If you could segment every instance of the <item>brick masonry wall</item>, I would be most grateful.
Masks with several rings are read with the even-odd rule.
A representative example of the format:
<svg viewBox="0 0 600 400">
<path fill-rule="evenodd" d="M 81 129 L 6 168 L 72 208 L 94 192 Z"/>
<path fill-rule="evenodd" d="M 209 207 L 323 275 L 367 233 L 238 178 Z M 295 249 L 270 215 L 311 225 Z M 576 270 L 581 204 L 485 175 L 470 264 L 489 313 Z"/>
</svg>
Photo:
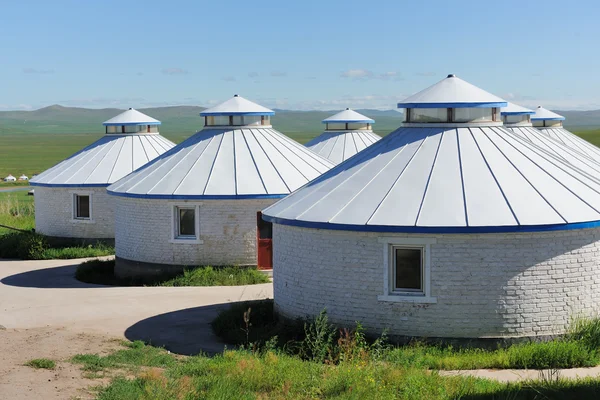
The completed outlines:
<svg viewBox="0 0 600 400">
<path fill-rule="evenodd" d="M 454 235 L 418 235 L 333 231 L 302 228 L 274 224 L 274 298 L 277 311 L 290 318 L 314 316 L 325 308 L 333 323 L 352 327 L 359 320 L 371 334 L 379 334 L 386 328 L 391 335 L 437 337 L 477 338 L 492 337 L 528 337 L 563 334 L 574 317 L 597 316 L 600 305 L 600 228 L 534 233 Z M 431 245 L 431 296 L 438 298 L 436 304 L 420 304 L 378 301 L 377 296 L 383 294 L 384 244 L 378 242 L 378 237 L 416 237 L 437 238 L 437 243 Z"/>
<path fill-rule="evenodd" d="M 277 199 L 240 200 L 170 201 L 166 200 L 114 197 L 116 206 L 115 211 L 116 222 L 115 235 L 117 257 L 129 260 L 150 263 L 178 265 L 233 265 L 256 264 L 256 213 L 274 203 Z M 201 244 L 172 242 L 173 234 L 174 205 L 194 205 L 200 203 L 199 211 Z"/>
<path fill-rule="evenodd" d="M 34 194 L 36 231 L 49 236 L 94 239 L 114 239 L 114 217 L 113 198 L 107 194 L 105 187 L 59 188 L 44 187 L 36 186 Z M 73 193 L 92 193 L 92 222 L 86 221 L 73 220 Z"/>
</svg>

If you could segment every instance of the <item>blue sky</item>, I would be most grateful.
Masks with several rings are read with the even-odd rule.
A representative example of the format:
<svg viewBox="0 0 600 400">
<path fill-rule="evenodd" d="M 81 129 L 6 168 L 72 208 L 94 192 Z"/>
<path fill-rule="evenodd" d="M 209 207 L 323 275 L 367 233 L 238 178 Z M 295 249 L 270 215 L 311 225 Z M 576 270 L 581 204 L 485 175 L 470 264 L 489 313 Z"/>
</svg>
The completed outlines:
<svg viewBox="0 0 600 400">
<path fill-rule="evenodd" d="M 591 0 L 563 1 L 382 1 L 325 0 L 283 1 L 112 1 L 43 1 L 3 0 L 2 7 L 0 74 L 0 109 L 31 109 L 53 104 L 89 107 L 136 107 L 187 104 L 206 106 L 224 100 L 236 93 L 271 107 L 291 109 L 336 109 L 344 107 L 392 109 L 395 103 L 453 73 L 499 96 L 531 107 L 540 104 L 556 109 L 600 109 L 600 3 Z"/>
</svg>

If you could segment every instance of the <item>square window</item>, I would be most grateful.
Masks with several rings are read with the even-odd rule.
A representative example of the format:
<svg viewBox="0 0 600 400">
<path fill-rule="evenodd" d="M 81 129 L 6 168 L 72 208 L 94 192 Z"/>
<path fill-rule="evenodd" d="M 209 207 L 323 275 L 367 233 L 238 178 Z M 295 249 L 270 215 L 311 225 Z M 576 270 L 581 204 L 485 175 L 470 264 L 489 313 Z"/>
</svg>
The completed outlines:
<svg viewBox="0 0 600 400">
<path fill-rule="evenodd" d="M 423 248 L 418 248 L 398 247 L 392 246 L 392 261 L 393 285 L 392 290 L 402 292 L 423 292 Z"/>
<path fill-rule="evenodd" d="M 191 208 L 177 207 L 177 238 L 196 238 L 196 212 L 195 208 Z"/>
<path fill-rule="evenodd" d="M 75 195 L 75 219 L 90 219 L 90 195 Z"/>
</svg>

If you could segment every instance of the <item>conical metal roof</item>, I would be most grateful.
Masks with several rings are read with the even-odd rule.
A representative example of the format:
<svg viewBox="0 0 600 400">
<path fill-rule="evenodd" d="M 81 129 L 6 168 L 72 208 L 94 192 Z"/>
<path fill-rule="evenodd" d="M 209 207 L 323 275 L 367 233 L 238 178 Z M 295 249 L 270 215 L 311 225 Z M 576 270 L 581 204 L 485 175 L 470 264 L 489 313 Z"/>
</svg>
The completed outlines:
<svg viewBox="0 0 600 400">
<path fill-rule="evenodd" d="M 129 109 L 118 115 L 108 120 L 103 123 L 104 126 L 111 126 L 140 125 L 160 125 L 161 122 L 151 117 L 132 108 Z"/>
<path fill-rule="evenodd" d="M 532 115 L 531 120 L 565 120 L 565 117 L 546 109 L 539 105 L 536 109 L 534 114 Z"/>
<path fill-rule="evenodd" d="M 446 77 L 446 78 L 431 86 L 409 97 L 398 104 L 398 108 L 443 108 L 488 107 L 506 107 L 508 102 L 479 88 L 451 74 Z"/>
<path fill-rule="evenodd" d="M 505 128 L 522 138 L 564 161 L 576 167 L 585 172 L 593 171 L 593 177 L 600 180 L 600 157 L 593 158 L 574 147 L 549 136 L 538 129 L 530 126 L 516 125 L 518 126 L 505 126 Z"/>
<path fill-rule="evenodd" d="M 539 127 L 538 130 L 548 137 L 549 137 L 596 161 L 600 162 L 600 148 L 583 139 L 567 130 L 562 127 Z"/>
<path fill-rule="evenodd" d="M 255 198 L 280 198 L 285 196 L 330 169 L 333 164 L 300 144 L 271 128 L 232 128 L 205 129 L 197 133 L 157 159 L 108 188 L 110 194 L 127 197 L 177 199 L 232 199 Z"/>
<path fill-rule="evenodd" d="M 466 125 L 444 126 L 436 124 L 432 126 L 410 126 L 402 127 L 275 204 L 263 211 L 264 219 L 275 223 L 314 228 L 382 232 L 437 233 L 470 233 L 538 231 L 583 228 L 600 225 L 600 185 L 595 169 L 583 164 L 577 167 L 500 126 Z M 475 104 L 481 104 L 480 92 L 473 89 Z M 452 97 L 440 90 L 439 99 L 448 100 Z M 429 97 L 429 104 L 437 104 L 438 97 Z M 464 103 L 472 103 L 468 96 Z"/>
<path fill-rule="evenodd" d="M 509 102 L 508 102 L 506 107 L 501 108 L 501 114 L 504 115 L 518 115 L 535 114 L 535 111 L 529 109 L 513 103 Z"/>
<path fill-rule="evenodd" d="M 346 109 L 327 118 L 322 121 L 322 123 L 368 123 L 372 124 L 376 122 L 375 121 L 353 110 L 346 108 Z"/>
<path fill-rule="evenodd" d="M 52 186 L 56 187 L 85 186 L 108 186 L 162 154 L 176 145 L 172 142 L 158 134 L 129 134 L 117 135 L 109 134 L 51 168 L 43 172 L 30 180 L 31 186 Z"/>
<path fill-rule="evenodd" d="M 357 130 L 355 131 L 326 131 L 317 137 L 306 143 L 306 147 L 313 151 L 319 155 L 326 158 L 335 164 L 339 164 L 359 152 L 381 139 L 381 137 L 377 135 L 370 130 Z"/>
<path fill-rule="evenodd" d="M 236 94 L 230 99 L 214 107 L 206 109 L 199 114 L 202 116 L 234 115 L 275 115 L 274 111 L 246 99 Z"/>
</svg>

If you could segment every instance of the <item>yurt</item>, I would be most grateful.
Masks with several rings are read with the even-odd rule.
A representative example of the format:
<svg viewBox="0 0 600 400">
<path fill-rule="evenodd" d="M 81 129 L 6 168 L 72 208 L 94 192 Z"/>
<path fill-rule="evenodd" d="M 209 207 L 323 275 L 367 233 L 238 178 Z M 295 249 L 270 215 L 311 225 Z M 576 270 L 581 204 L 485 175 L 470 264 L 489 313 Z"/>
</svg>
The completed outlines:
<svg viewBox="0 0 600 400">
<path fill-rule="evenodd" d="M 351 157 L 382 138 L 372 132 L 372 125 L 375 121 L 353 110 L 346 108 L 347 109 L 323 120 L 322 123 L 325 124 L 325 131 L 320 135 L 306 144 L 309 149 L 337 164 Z"/>
<path fill-rule="evenodd" d="M 501 114 L 505 128 L 524 139 L 538 146 L 544 150 L 565 161 L 585 171 L 593 171 L 594 177 L 600 179 L 600 158 L 594 159 L 574 148 L 556 139 L 545 134 L 538 129 L 533 127 L 531 117 L 535 112 L 524 107 L 509 102 L 507 107 L 502 108 Z"/>
<path fill-rule="evenodd" d="M 26 181 L 30 179 L 26 176 L 26 175 L 22 174 L 18 179 L 20 181 Z"/>
<path fill-rule="evenodd" d="M 49 236 L 88 239 L 114 239 L 114 209 L 111 198 L 106 193 L 107 187 L 176 145 L 159 134 L 160 121 L 150 117 L 134 109 L 130 109 L 103 123 L 106 134 L 100 139 L 56 165 L 31 179 L 30 184 L 35 187 L 36 231 Z"/>
<path fill-rule="evenodd" d="M 115 198 L 116 228 L 116 262 L 115 273 L 120 276 L 150 277 L 154 275 L 174 274 L 182 271 L 184 266 L 212 265 L 257 265 L 257 213 L 330 169 L 333 164 L 274 129 L 270 121 L 273 111 L 237 95 L 223 103 L 203 111 L 204 129 L 137 171 L 109 187 L 107 192 Z"/>
<path fill-rule="evenodd" d="M 16 180 L 16 179 L 13 175 L 9 174 L 8 176 L 4 178 L 4 181 L 7 182 L 15 182 Z"/>
<path fill-rule="evenodd" d="M 262 212 L 265 219 L 273 224 L 274 301 L 277 312 L 286 319 L 314 317 L 325 308 L 333 323 L 352 327 L 359 320 L 370 334 L 380 334 L 385 329 L 393 337 L 500 339 L 536 337 L 565 333 L 574 317 L 596 316 L 600 308 L 600 286 L 596 283 L 600 272 L 600 184 L 588 173 L 574 167 L 503 128 L 499 109 L 508 104 L 503 100 L 453 75 L 397 104 L 407 112 L 403 126 Z"/>
<path fill-rule="evenodd" d="M 600 149 L 592 144 L 563 128 L 563 123 L 565 117 L 546 109 L 541 106 L 538 106 L 531 118 L 534 127 L 538 129 L 547 136 L 559 141 L 585 155 L 595 160 L 600 160 Z"/>
</svg>

